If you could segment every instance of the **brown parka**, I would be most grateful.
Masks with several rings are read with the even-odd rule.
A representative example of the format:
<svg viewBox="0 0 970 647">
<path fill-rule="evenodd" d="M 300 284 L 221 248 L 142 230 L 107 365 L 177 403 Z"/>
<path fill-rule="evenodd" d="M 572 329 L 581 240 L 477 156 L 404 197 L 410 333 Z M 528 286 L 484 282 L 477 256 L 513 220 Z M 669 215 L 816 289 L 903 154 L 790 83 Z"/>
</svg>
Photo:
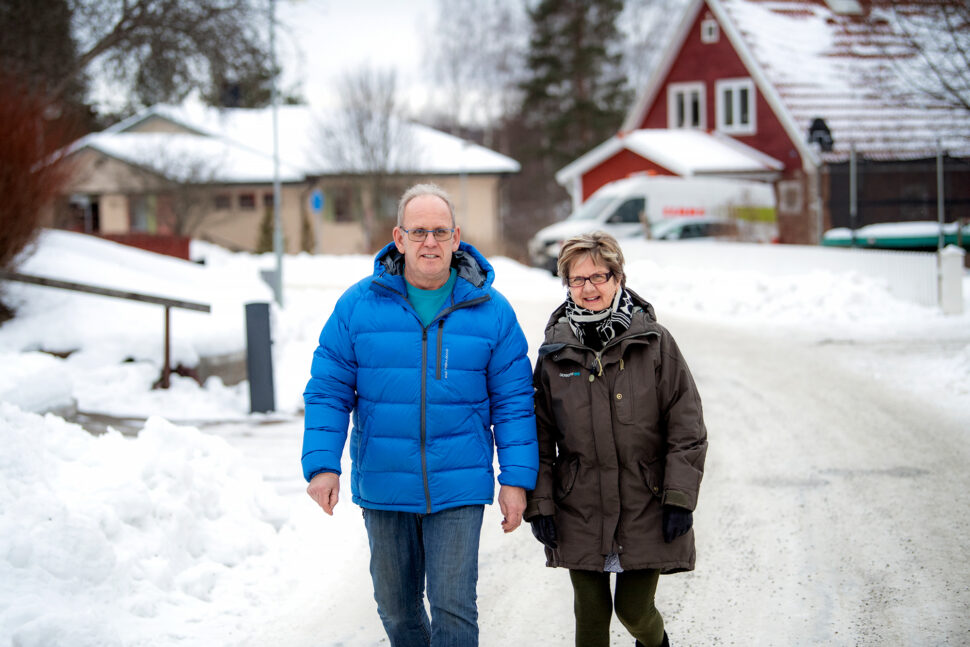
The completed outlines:
<svg viewBox="0 0 970 647">
<path fill-rule="evenodd" d="M 565 303 L 552 313 L 534 373 L 535 397 L 540 466 L 536 488 L 529 495 L 525 518 L 554 514 L 558 537 L 558 549 L 546 548 L 547 566 L 602 571 L 606 555 L 617 552 L 623 570 L 657 569 L 666 574 L 695 568 L 694 530 L 666 544 L 662 534 L 662 504 L 672 504 L 694 511 L 708 446 L 700 398 L 687 364 L 671 334 L 657 322 L 652 306 L 626 287 L 635 304 L 631 327 L 596 352 L 580 343 L 565 318 Z"/>
</svg>

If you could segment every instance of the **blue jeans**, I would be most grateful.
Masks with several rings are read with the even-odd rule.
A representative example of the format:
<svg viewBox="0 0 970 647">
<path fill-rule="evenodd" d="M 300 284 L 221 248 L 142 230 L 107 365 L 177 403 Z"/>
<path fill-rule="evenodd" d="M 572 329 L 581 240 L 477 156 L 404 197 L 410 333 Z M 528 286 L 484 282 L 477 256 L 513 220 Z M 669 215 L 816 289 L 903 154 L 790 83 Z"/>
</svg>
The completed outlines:
<svg viewBox="0 0 970 647">
<path fill-rule="evenodd" d="M 370 569 L 379 613 L 392 647 L 476 647 L 478 643 L 477 603 L 478 552 L 484 505 L 474 505 L 447 509 L 431 514 L 424 514 L 362 509 L 371 552 Z M 431 611 L 430 622 L 424 606 L 425 579 Z"/>
</svg>

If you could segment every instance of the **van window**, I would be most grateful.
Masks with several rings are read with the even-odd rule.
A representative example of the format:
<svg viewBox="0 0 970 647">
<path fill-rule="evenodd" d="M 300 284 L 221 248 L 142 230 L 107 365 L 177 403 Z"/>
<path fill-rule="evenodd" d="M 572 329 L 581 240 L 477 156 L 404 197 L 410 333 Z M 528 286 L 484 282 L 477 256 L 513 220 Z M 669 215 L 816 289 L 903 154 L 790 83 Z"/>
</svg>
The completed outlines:
<svg viewBox="0 0 970 647">
<path fill-rule="evenodd" d="M 644 211 L 645 207 L 645 199 L 642 197 L 630 199 L 622 203 L 613 213 L 609 218 L 607 222 L 612 224 L 625 223 L 637 223 L 641 222 L 641 215 Z"/>
<path fill-rule="evenodd" d="M 598 196 L 590 199 L 582 205 L 567 218 L 570 220 L 591 220 L 596 218 L 607 205 L 615 199 L 615 197 L 603 196 Z"/>
</svg>

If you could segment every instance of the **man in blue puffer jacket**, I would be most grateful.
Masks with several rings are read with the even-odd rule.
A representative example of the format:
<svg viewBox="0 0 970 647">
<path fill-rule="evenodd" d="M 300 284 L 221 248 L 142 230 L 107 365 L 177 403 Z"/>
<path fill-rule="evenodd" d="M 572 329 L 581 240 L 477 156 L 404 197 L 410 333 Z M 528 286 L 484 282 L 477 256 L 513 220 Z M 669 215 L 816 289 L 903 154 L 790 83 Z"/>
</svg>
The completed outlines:
<svg viewBox="0 0 970 647">
<path fill-rule="evenodd" d="M 304 396 L 306 410 L 302 462 L 310 496 L 330 515 L 338 501 L 340 465 L 350 416 L 353 412 L 351 488 L 354 502 L 362 508 L 371 551 L 370 567 L 379 613 L 392 647 L 475 647 L 478 643 L 476 592 L 478 551 L 484 504 L 492 503 L 494 493 L 493 446 L 497 448 L 503 530 L 510 532 L 519 525 L 526 503 L 525 491 L 535 487 L 538 463 L 531 371 L 526 342 L 509 302 L 491 286 L 495 273 L 475 248 L 461 241 L 449 195 L 435 185 L 417 184 L 400 199 L 393 241 L 376 255 L 374 273 L 343 293 L 321 333 Z M 430 622 L 422 600 L 426 580 L 431 613 Z"/>
</svg>

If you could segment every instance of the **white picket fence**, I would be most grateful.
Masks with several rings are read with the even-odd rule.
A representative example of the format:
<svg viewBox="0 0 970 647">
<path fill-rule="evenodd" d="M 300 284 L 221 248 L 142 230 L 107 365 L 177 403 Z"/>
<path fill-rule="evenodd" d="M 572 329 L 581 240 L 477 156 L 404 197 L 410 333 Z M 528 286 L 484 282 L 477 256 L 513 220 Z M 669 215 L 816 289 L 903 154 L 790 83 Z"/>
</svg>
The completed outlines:
<svg viewBox="0 0 970 647">
<path fill-rule="evenodd" d="M 720 244 L 692 241 L 640 241 L 623 241 L 624 252 L 630 258 L 648 258 L 668 267 L 686 267 L 767 272 L 777 275 L 797 275 L 819 270 L 839 273 L 854 272 L 884 282 L 894 296 L 926 306 L 941 306 L 947 314 L 960 314 L 963 310 L 962 282 L 964 251 L 952 245 L 944 251 L 942 300 L 937 254 L 932 252 L 912 252 L 791 245 L 778 245 L 739 243 Z"/>
</svg>

